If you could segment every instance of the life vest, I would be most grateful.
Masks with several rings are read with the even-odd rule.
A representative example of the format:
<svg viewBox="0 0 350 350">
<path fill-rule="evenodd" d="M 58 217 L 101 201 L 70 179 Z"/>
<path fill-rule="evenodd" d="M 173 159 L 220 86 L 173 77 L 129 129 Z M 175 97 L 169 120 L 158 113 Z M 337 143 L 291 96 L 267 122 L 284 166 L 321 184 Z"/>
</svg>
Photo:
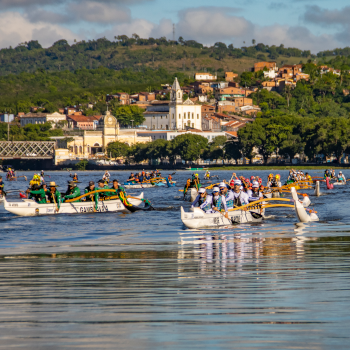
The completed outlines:
<svg viewBox="0 0 350 350">
<path fill-rule="evenodd" d="M 230 193 L 228 190 L 225 196 L 227 208 L 233 208 L 233 204 L 234 204 L 232 199 L 228 200 L 226 199 L 229 197 Z"/>
<path fill-rule="evenodd" d="M 170 181 L 172 180 L 172 176 L 170 174 L 168 177 L 169 182 Z"/>
<path fill-rule="evenodd" d="M 222 197 L 220 194 L 218 199 L 213 198 L 215 197 L 213 196 L 212 198 L 214 208 L 215 207 L 219 210 L 221 210 L 222 202 Z"/>
<path fill-rule="evenodd" d="M 73 181 L 77 181 L 78 180 L 77 176 L 73 176 Z"/>
<path fill-rule="evenodd" d="M 207 211 L 211 209 L 211 205 L 209 202 L 205 207 L 201 208 L 202 210 L 206 212 Z M 206 198 L 201 198 L 203 197 L 199 198 L 199 201 L 198 202 L 200 207 L 206 200 Z"/>
<path fill-rule="evenodd" d="M 240 194 L 237 198 L 236 196 L 234 200 L 234 205 L 235 207 L 239 207 L 242 206 L 241 197 L 241 192 Z"/>
</svg>

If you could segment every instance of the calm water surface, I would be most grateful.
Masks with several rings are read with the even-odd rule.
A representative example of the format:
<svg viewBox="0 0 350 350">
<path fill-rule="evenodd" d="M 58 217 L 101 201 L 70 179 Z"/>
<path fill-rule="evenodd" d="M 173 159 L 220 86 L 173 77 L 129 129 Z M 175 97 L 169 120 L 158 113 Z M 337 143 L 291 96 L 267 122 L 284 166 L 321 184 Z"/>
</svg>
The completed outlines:
<svg viewBox="0 0 350 350">
<path fill-rule="evenodd" d="M 316 197 L 309 191 L 312 207 L 317 210 L 321 222 L 298 226 L 292 209 L 270 209 L 268 220 L 259 225 L 241 225 L 213 230 L 188 230 L 182 226 L 179 209 L 182 204 L 187 210 L 190 204 L 181 201 L 181 194 L 178 190 L 189 176 L 190 172 L 177 172 L 173 178 L 179 182 L 179 188 L 144 189 L 145 197 L 151 200 L 157 211 L 126 214 L 113 213 L 38 217 L 18 217 L 6 212 L 0 204 L 0 349 L 198 349 L 349 349 L 350 327 L 350 235 L 349 186 L 339 186 L 330 192 L 321 184 L 322 196 Z M 79 172 L 82 190 L 91 179 L 96 181 L 102 176 L 101 172 Z M 64 191 L 68 177 L 66 172 L 46 172 L 61 186 L 59 190 Z M 25 189 L 25 181 L 5 183 L 7 189 Z M 112 172 L 112 176 L 124 180 L 129 176 L 128 172 Z M 231 172 L 211 172 L 229 180 Z M 266 180 L 267 171 L 254 171 Z M 312 175 L 323 176 L 322 171 L 309 171 Z M 282 171 L 282 180 L 286 180 L 287 172 Z M 10 200 L 17 200 L 17 194 L 13 194 Z M 350 171 L 345 171 L 345 175 L 350 179 Z M 239 172 L 246 176 L 253 174 L 247 172 Z M 140 190 L 128 191 L 138 195 Z M 30 177 L 34 173 L 23 173 Z"/>
</svg>

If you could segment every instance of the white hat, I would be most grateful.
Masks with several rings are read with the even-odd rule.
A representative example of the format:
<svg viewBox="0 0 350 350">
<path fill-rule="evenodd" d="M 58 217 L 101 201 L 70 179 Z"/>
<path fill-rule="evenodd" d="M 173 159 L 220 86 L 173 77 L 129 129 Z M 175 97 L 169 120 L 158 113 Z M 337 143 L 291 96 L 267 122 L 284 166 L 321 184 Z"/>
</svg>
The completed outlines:
<svg viewBox="0 0 350 350">
<path fill-rule="evenodd" d="M 254 181 L 252 185 L 253 188 L 259 188 L 259 183 L 256 181 Z"/>
<path fill-rule="evenodd" d="M 339 171 L 339 174 L 342 174 L 342 171 Z"/>
<path fill-rule="evenodd" d="M 213 189 L 213 192 L 219 192 L 219 187 L 215 186 Z"/>
<path fill-rule="evenodd" d="M 200 188 L 198 191 L 198 193 L 202 194 L 200 193 L 206 193 L 206 189 L 205 188 Z"/>
<path fill-rule="evenodd" d="M 223 182 L 222 181 L 219 185 L 219 187 L 226 187 L 226 184 Z"/>
<path fill-rule="evenodd" d="M 235 180 L 234 183 L 234 185 L 242 185 L 242 182 L 239 180 Z"/>
</svg>

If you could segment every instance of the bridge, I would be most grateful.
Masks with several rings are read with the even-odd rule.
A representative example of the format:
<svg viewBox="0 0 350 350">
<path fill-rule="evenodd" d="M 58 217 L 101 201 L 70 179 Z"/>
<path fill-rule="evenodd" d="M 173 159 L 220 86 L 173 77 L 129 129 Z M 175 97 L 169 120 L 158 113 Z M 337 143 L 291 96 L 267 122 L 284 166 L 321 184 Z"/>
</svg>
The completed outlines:
<svg viewBox="0 0 350 350">
<path fill-rule="evenodd" d="M 0 141 L 0 159 L 54 159 L 54 154 L 56 142 L 54 141 Z"/>
</svg>

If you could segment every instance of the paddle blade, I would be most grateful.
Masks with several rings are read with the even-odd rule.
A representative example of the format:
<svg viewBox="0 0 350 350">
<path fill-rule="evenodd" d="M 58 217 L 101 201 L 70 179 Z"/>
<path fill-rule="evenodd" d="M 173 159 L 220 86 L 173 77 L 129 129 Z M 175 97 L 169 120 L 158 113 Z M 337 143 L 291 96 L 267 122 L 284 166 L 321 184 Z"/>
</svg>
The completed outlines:
<svg viewBox="0 0 350 350">
<path fill-rule="evenodd" d="M 250 211 L 251 214 L 254 219 L 259 219 L 263 217 L 262 215 L 255 212 Z"/>
</svg>

